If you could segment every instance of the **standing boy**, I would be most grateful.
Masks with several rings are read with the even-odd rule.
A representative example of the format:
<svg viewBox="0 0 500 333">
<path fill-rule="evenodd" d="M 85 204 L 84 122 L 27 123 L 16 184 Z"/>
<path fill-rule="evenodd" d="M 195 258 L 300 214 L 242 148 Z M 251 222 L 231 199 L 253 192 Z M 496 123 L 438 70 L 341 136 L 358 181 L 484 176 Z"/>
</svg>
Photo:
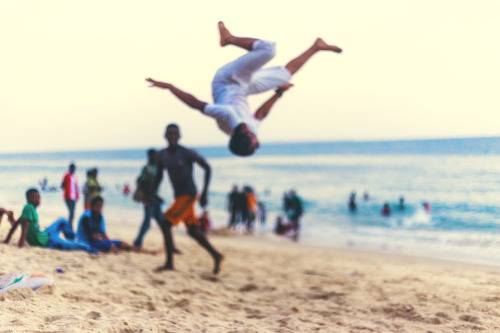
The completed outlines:
<svg viewBox="0 0 500 333">
<path fill-rule="evenodd" d="M 218 274 L 223 257 L 209 242 L 206 238 L 201 229 L 199 221 L 195 213 L 195 204 L 198 199 L 197 192 L 193 177 L 193 164 L 196 163 L 205 170 L 204 184 L 199 201 L 200 206 L 204 208 L 207 204 L 208 185 L 211 177 L 211 169 L 206 160 L 193 150 L 184 147 L 178 144 L 180 137 L 179 127 L 175 124 L 169 124 L 166 129 L 165 137 L 168 143 L 167 148 L 160 151 L 157 157 L 158 169 L 156 183 L 157 188 L 163 177 L 163 170 L 166 169 L 174 191 L 175 202 L 163 214 L 165 221 L 162 225 L 167 259 L 165 265 L 159 268 L 158 271 L 174 269 L 173 257 L 174 251 L 173 237 L 171 227 L 176 226 L 183 220 L 188 230 L 188 234 L 193 238 L 205 249 L 209 252 L 214 261 L 214 266 L 213 273 Z"/>
</svg>

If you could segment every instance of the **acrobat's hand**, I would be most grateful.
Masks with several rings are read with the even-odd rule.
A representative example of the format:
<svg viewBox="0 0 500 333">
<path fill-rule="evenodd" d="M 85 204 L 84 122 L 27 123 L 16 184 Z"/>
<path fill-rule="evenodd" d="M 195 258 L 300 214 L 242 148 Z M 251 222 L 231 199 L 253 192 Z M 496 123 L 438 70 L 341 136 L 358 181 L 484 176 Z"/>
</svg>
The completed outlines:
<svg viewBox="0 0 500 333">
<path fill-rule="evenodd" d="M 289 83 L 287 83 L 283 85 L 278 87 L 278 89 L 279 89 L 284 92 L 285 91 L 289 89 L 289 88 L 293 86 L 293 84 L 288 82 Z"/>
<path fill-rule="evenodd" d="M 161 82 L 153 80 L 154 79 L 148 78 L 145 80 L 152 84 L 149 86 L 152 87 L 156 87 L 166 89 L 170 89 L 171 85 L 171 84 Z"/>
</svg>

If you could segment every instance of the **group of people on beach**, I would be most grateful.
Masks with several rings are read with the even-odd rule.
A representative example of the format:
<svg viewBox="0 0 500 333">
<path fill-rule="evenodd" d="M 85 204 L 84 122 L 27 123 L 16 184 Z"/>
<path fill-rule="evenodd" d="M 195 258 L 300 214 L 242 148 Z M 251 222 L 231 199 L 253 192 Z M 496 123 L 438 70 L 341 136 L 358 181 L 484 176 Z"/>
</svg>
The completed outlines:
<svg viewBox="0 0 500 333">
<path fill-rule="evenodd" d="M 11 224 L 11 228 L 4 243 L 9 243 L 19 225 L 21 226 L 21 233 L 18 243 L 19 248 L 26 245 L 63 250 L 82 250 L 91 253 L 129 251 L 150 253 L 154 252 L 142 248 L 143 239 L 150 226 L 151 217 L 155 218 L 161 229 L 165 243 L 166 261 L 157 271 L 170 270 L 174 269 L 174 254 L 181 252 L 175 248 L 171 229 L 182 222 L 186 224 L 189 235 L 210 253 L 214 261 L 213 273 L 218 274 L 223 257 L 209 242 L 195 213 L 195 204 L 198 199 L 198 194 L 193 177 L 193 164 L 198 164 L 205 172 L 203 188 L 198 201 L 203 208 L 208 204 L 208 188 L 211 177 L 211 168 L 207 161 L 195 151 L 179 145 L 180 131 L 176 124 L 169 124 L 164 135 L 169 145 L 165 149 L 158 151 L 151 149 L 147 151 L 148 161 L 142 170 L 134 198 L 144 205 L 144 219 L 133 245 L 121 240 L 112 239 L 108 236 L 102 211 L 104 203 L 103 197 L 88 189 L 90 204 L 85 203 L 85 210 L 79 220 L 76 233 L 73 228 L 74 209 L 79 197 L 78 183 L 75 174 L 76 166 L 72 163 L 62 180 L 63 197 L 69 212 L 69 218 L 60 218 L 42 231 L 40 227 L 37 208 L 41 203 L 41 196 L 39 190 L 31 187 L 26 193 L 26 203 L 20 217 L 16 220 L 12 211 L 0 208 L 1 215 L 6 214 Z M 162 180 L 164 169 L 168 173 L 174 192 L 175 199 L 169 209 L 162 213 L 161 208 L 163 201 L 158 194 L 158 188 Z M 87 180 L 86 187 L 100 191 L 100 186 L 96 179 L 97 173 L 92 169 L 92 181 Z"/>
<path fill-rule="evenodd" d="M 229 217 L 228 227 L 234 230 L 241 224 L 245 226 L 247 233 L 253 233 L 255 222 L 259 218 L 261 225 L 265 225 L 266 221 L 266 207 L 264 201 L 259 201 L 254 189 L 248 185 L 243 186 L 242 190 L 239 189 L 237 185 L 233 185 L 231 192 L 227 195 L 226 205 Z"/>
<path fill-rule="evenodd" d="M 212 256 L 214 263 L 213 273 L 218 273 L 223 256 L 210 243 L 203 232 L 195 212 L 196 201 L 204 209 L 208 203 L 208 188 L 211 177 L 211 168 L 207 161 L 195 151 L 179 145 L 180 131 L 176 124 L 169 124 L 166 129 L 167 148 L 157 152 L 153 150 L 148 151 L 148 162 L 142 171 L 134 198 L 144 204 L 144 219 L 137 237 L 132 245 L 123 241 L 110 239 L 107 234 L 102 209 L 105 201 L 101 195 L 102 188 L 97 180 L 97 169 L 89 170 L 87 182 L 84 188 L 85 198 L 84 203 L 85 211 L 79 219 L 76 234 L 73 228 L 75 206 L 79 196 L 77 182 L 74 174 L 76 167 L 73 163 L 62 181 L 64 197 L 69 213 L 68 219 L 60 218 L 43 231 L 40 227 L 37 208 L 41 203 L 41 194 L 36 188 L 26 190 L 26 203 L 17 221 L 12 210 L 0 209 L 0 218 L 6 214 L 12 226 L 5 241 L 7 244 L 20 224 L 22 230 L 18 244 L 20 248 L 27 244 L 47 248 L 70 250 L 83 250 L 91 253 L 127 250 L 132 251 L 142 251 L 143 238 L 149 228 L 151 217 L 155 217 L 161 229 L 165 244 L 166 262 L 158 271 L 174 269 L 174 256 L 176 252 L 171 229 L 183 221 L 187 227 L 188 234 L 200 244 Z M 261 121 L 268 116 L 272 107 L 293 85 L 288 81 L 318 51 L 329 51 L 340 53 L 341 49 L 318 38 L 308 49 L 284 66 L 261 68 L 275 56 L 275 43 L 259 39 L 236 36 L 230 33 L 223 23 L 219 21 L 218 26 L 221 46 L 233 45 L 248 50 L 246 54 L 220 68 L 212 81 L 213 103 L 204 102 L 171 84 L 150 79 L 145 79 L 154 87 L 170 90 L 180 101 L 206 115 L 215 119 L 220 129 L 230 136 L 229 148 L 232 153 L 239 156 L 251 156 L 260 145 L 257 135 L 257 129 Z M 174 193 L 175 200 L 163 214 L 160 207 L 163 201 L 157 193 L 165 169 L 168 174 Z M 248 95 L 261 93 L 274 89 L 274 94 L 252 115 L 246 99 Z M 194 163 L 205 171 L 203 190 L 198 194 L 192 175 Z M 252 212 L 257 203 L 256 197 L 252 198 L 250 190 L 247 201 L 252 203 Z M 247 227 L 254 223 L 249 211 Z M 298 231 L 298 218 L 292 220 Z"/>
</svg>

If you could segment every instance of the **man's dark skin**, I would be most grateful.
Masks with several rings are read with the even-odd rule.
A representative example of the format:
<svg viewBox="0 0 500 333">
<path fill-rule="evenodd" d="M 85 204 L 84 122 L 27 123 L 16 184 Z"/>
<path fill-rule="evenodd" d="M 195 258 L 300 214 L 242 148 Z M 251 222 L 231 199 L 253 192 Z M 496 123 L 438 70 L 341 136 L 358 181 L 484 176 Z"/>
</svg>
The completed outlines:
<svg viewBox="0 0 500 333">
<path fill-rule="evenodd" d="M 188 234 L 210 253 L 214 260 L 214 266 L 213 273 L 216 274 L 219 272 L 220 266 L 223 256 L 214 249 L 212 245 L 208 242 L 199 225 L 187 225 L 188 230 Z M 172 233 L 172 223 L 166 219 L 161 228 L 163 233 L 167 255 L 167 259 L 165 265 L 158 268 L 157 271 L 170 270 L 174 270 L 173 259 L 173 255 L 175 252 Z M 180 138 L 180 130 L 175 126 L 168 126 L 165 136 L 168 143 L 167 149 L 167 153 L 173 155 L 179 147 L 178 142 Z M 206 207 L 208 201 L 207 196 L 208 190 L 208 186 L 211 176 L 211 169 L 208 163 L 207 164 L 204 160 L 196 162 L 205 170 L 204 185 L 200 196 L 199 203 L 202 208 Z M 158 171 L 155 183 L 157 189 L 163 178 L 163 170 L 158 170 Z"/>
</svg>

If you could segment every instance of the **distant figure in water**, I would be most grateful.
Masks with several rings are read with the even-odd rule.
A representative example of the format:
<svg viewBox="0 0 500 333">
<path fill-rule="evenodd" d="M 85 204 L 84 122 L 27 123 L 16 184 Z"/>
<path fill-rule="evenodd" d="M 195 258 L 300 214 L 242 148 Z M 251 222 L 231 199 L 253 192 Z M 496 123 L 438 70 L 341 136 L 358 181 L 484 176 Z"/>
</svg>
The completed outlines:
<svg viewBox="0 0 500 333">
<path fill-rule="evenodd" d="M 122 189 L 123 195 L 127 196 L 130 195 L 131 191 L 130 185 L 127 183 L 126 182 L 123 186 L 123 191 Z"/>
<path fill-rule="evenodd" d="M 369 196 L 368 190 L 367 192 L 366 190 L 363 194 L 363 197 L 364 201 L 368 201 L 370 197 Z"/>
<path fill-rule="evenodd" d="M 405 201 L 403 196 L 402 195 L 399 199 L 399 203 L 398 207 L 400 211 L 406 210 L 405 209 Z"/>
<path fill-rule="evenodd" d="M 350 211 L 352 212 L 356 211 L 357 207 L 356 202 L 355 196 L 356 198 L 356 194 L 355 192 L 351 192 L 349 199 L 348 206 Z"/>
<path fill-rule="evenodd" d="M 423 202 L 423 207 L 426 213 L 429 214 L 430 214 L 431 210 L 430 204 L 427 202 Z"/>
<path fill-rule="evenodd" d="M 45 177 L 39 181 L 39 184 L 42 191 L 46 191 L 47 189 L 48 183 L 48 179 L 49 178 Z"/>
<path fill-rule="evenodd" d="M 385 203 L 382 209 L 382 215 L 386 217 L 390 216 L 391 215 L 391 211 L 388 203 Z"/>
<path fill-rule="evenodd" d="M 262 69 L 264 65 L 275 56 L 275 43 L 269 41 L 232 35 L 222 22 L 218 22 L 221 46 L 232 45 L 245 49 L 249 52 L 219 69 L 216 73 L 212 83 L 213 104 L 202 101 L 190 94 L 179 89 L 172 84 L 156 81 L 150 78 L 145 79 L 154 87 L 170 90 L 177 98 L 187 105 L 216 120 L 220 129 L 230 136 L 229 149 L 234 155 L 245 156 L 252 155 L 260 145 L 257 135 L 257 129 L 260 123 L 269 113 L 275 103 L 292 85 L 289 81 L 296 72 L 316 53 L 320 51 L 331 51 L 337 53 L 343 52 L 339 47 L 328 44 L 319 37 L 307 50 L 284 66 L 279 66 Z M 276 89 L 274 94 L 252 115 L 247 100 L 247 96 L 264 92 L 272 89 Z"/>
</svg>

